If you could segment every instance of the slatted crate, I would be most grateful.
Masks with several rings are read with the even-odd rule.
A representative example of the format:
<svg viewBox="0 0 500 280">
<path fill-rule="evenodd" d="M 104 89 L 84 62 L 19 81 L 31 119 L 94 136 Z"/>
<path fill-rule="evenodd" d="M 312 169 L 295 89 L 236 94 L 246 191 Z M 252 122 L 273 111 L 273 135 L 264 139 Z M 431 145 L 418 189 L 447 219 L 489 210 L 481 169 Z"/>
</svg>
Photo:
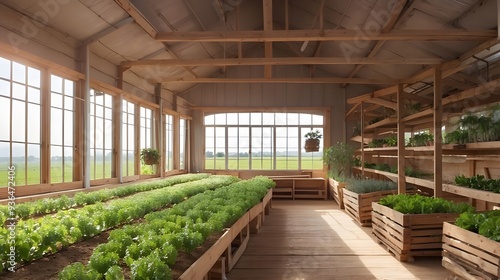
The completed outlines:
<svg viewBox="0 0 500 280">
<path fill-rule="evenodd" d="M 442 263 L 444 267 L 456 275 L 465 279 L 474 279 L 495 280 L 500 279 L 500 243 L 487 238 L 483 236 L 456 226 L 450 223 L 444 223 L 443 230 L 443 258 Z"/>
<path fill-rule="evenodd" d="M 377 203 L 372 203 L 372 232 L 380 243 L 386 246 L 387 250 L 393 254 L 398 261 L 412 261 L 414 256 L 441 256 L 442 249 L 443 222 L 454 222 L 459 214 L 440 213 L 434 214 L 404 214 Z"/>
<path fill-rule="evenodd" d="M 362 226 L 371 226 L 372 222 L 372 202 L 377 202 L 381 198 L 388 195 L 394 194 L 398 191 L 394 190 L 390 190 L 382 191 L 360 194 L 350 191 L 344 187 L 343 192 L 343 201 L 344 207 L 347 213 Z"/>
<path fill-rule="evenodd" d="M 340 208 L 340 209 L 344 209 L 343 199 L 343 195 L 342 191 L 345 187 L 348 184 L 344 182 L 339 182 L 331 178 L 329 178 L 330 194 L 330 195 L 334 201 L 336 201 Z"/>
</svg>

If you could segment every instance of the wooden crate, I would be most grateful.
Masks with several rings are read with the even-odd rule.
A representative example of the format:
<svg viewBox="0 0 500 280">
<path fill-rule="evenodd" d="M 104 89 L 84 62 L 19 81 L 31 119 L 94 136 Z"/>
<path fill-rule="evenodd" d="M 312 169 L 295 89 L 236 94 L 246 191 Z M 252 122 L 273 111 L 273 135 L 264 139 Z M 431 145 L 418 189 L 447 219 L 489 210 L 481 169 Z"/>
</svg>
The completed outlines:
<svg viewBox="0 0 500 280">
<path fill-rule="evenodd" d="M 382 191 L 360 194 L 347 190 L 345 187 L 342 191 L 344 208 L 349 215 L 362 226 L 371 226 L 372 220 L 372 202 L 376 202 L 383 197 L 391 194 L 395 194 L 398 190 L 390 190 Z"/>
<path fill-rule="evenodd" d="M 442 213 L 432 214 L 403 214 L 385 206 L 376 203 L 372 203 L 372 232 L 380 243 L 386 246 L 387 250 L 393 254 L 398 261 L 412 261 L 414 256 L 441 256 L 442 250 L 442 242 L 443 222 L 454 222 L 459 214 L 446 214 Z"/>
<path fill-rule="evenodd" d="M 348 183 L 340 182 L 339 182 L 329 177 L 330 194 L 332 198 L 332 199 L 336 201 L 340 208 L 340 209 L 344 209 L 343 198 L 342 190 L 347 184 Z"/>
<path fill-rule="evenodd" d="M 444 267 L 460 277 L 467 279 L 486 279 L 491 280 L 496 279 L 500 279 L 500 243 L 487 238 L 483 236 L 456 226 L 450 223 L 444 223 L 443 230 L 443 258 L 442 263 Z"/>
</svg>

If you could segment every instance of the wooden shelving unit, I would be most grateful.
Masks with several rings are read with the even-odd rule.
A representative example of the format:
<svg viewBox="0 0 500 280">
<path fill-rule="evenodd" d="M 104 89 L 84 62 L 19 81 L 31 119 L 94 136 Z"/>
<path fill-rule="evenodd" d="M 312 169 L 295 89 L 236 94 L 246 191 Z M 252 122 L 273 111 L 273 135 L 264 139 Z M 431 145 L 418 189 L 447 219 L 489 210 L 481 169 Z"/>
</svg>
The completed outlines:
<svg viewBox="0 0 500 280">
<path fill-rule="evenodd" d="M 411 99 L 408 93 L 403 92 L 403 86 L 399 85 L 392 90 L 392 94 L 396 94 L 396 98 L 386 98 L 391 94 L 381 95 L 372 94 L 353 98 L 347 103 L 359 105 L 362 123 L 364 119 L 363 102 L 370 103 L 372 98 L 385 99 L 379 105 L 392 109 L 396 108 L 396 117 L 388 117 L 372 124 L 361 126 L 361 136 L 352 137 L 351 140 L 360 144 L 361 148 L 356 151 L 361 157 L 362 161 L 381 163 L 397 163 L 398 169 L 402 170 L 411 161 L 412 167 L 423 168 L 427 171 L 435 174 L 433 181 L 417 178 L 366 168 L 354 167 L 357 171 L 366 172 L 379 175 L 394 181 L 403 182 L 398 188 L 404 192 L 406 183 L 434 190 L 436 196 L 452 196 L 456 195 L 478 201 L 485 207 L 488 203 L 500 204 L 500 194 L 475 190 L 443 183 L 443 180 L 452 181 L 450 171 L 468 176 L 484 173 L 487 178 L 491 178 L 490 169 L 495 170 L 500 169 L 500 141 L 471 143 L 460 145 L 437 143 L 437 146 L 403 147 L 405 146 L 370 148 L 366 146 L 374 139 L 381 138 L 389 132 L 397 134 L 398 142 L 403 142 L 405 132 L 411 132 L 427 129 L 438 138 L 442 137 L 441 128 L 448 118 L 462 115 L 461 110 L 467 109 L 466 100 L 474 100 L 476 105 L 483 106 L 500 101 L 500 97 L 493 96 L 487 99 L 475 100 L 480 96 L 500 87 L 500 79 L 496 79 L 462 91 L 443 97 L 433 94 L 433 97 L 421 111 L 405 116 L 398 113 L 406 111 L 403 102 Z M 442 92 L 442 78 L 439 67 L 435 68 L 434 87 L 429 88 L 437 92 Z M 452 165 L 456 162 L 460 164 L 459 168 Z M 373 113 L 373 104 L 369 110 Z M 424 160 L 428 166 L 422 166 Z M 389 101 L 392 106 L 385 106 Z M 455 162 L 454 157 L 461 160 Z M 461 108 L 458 112 L 455 108 Z"/>
</svg>

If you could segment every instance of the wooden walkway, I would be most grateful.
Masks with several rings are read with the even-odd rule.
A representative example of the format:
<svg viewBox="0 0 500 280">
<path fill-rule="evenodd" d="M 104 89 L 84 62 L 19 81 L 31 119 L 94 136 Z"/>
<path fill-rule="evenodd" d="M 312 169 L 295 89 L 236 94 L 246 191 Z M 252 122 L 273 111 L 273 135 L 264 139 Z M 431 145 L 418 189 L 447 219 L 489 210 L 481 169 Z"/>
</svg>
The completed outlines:
<svg viewBox="0 0 500 280">
<path fill-rule="evenodd" d="M 447 279 L 449 273 L 441 265 L 441 258 L 418 258 L 412 263 L 400 263 L 372 238 L 371 228 L 363 228 L 359 226 L 333 201 L 305 200 L 273 200 L 270 215 L 266 217 L 263 227 L 258 234 L 252 235 L 245 253 L 227 276 L 228 280 L 259 279 L 330 280 L 335 279 L 365 280 L 370 279 L 410 280 L 408 279 L 442 280 Z"/>
</svg>

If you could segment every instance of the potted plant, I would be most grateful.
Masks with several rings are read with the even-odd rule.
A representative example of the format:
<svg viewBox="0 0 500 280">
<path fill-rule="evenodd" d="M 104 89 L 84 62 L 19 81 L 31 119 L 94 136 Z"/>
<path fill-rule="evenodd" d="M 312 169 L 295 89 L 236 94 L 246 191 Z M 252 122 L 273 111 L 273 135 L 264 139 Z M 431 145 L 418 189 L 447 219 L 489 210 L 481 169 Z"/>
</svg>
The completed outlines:
<svg viewBox="0 0 500 280">
<path fill-rule="evenodd" d="M 371 179 L 350 179 L 347 186 L 342 190 L 344 206 L 347 213 L 357 222 L 362 226 L 371 226 L 372 219 L 372 202 L 376 202 L 381 198 L 387 195 L 394 194 L 397 192 L 397 187 L 395 183 L 391 181 L 386 181 Z"/>
<path fill-rule="evenodd" d="M 151 148 L 145 148 L 141 150 L 140 157 L 142 162 L 146 165 L 154 165 L 159 163 L 160 155 L 159 151 L 155 149 Z"/>
<path fill-rule="evenodd" d="M 332 198 L 338 203 L 340 208 L 343 209 L 344 207 L 343 203 L 342 190 L 346 185 L 345 180 L 351 177 L 351 169 L 355 162 L 355 148 L 351 146 L 344 142 L 339 142 L 325 150 L 323 157 L 324 163 L 328 165 L 329 169 L 328 173 L 330 189 Z"/>
<path fill-rule="evenodd" d="M 305 147 L 306 152 L 314 152 L 319 151 L 320 140 L 322 137 L 322 136 L 321 132 L 317 129 L 309 132 L 304 135 L 304 136 L 306 139 L 304 149 Z"/>
<path fill-rule="evenodd" d="M 474 211 L 473 207 L 467 203 L 458 203 L 441 198 L 427 197 L 416 194 L 416 195 L 399 194 L 397 195 L 390 195 L 382 197 L 378 202 L 372 202 L 372 232 L 379 243 L 384 244 L 393 255 L 400 261 L 410 261 L 416 256 L 441 256 L 442 252 L 442 244 L 443 222 L 453 222 L 461 213 Z"/>
</svg>

